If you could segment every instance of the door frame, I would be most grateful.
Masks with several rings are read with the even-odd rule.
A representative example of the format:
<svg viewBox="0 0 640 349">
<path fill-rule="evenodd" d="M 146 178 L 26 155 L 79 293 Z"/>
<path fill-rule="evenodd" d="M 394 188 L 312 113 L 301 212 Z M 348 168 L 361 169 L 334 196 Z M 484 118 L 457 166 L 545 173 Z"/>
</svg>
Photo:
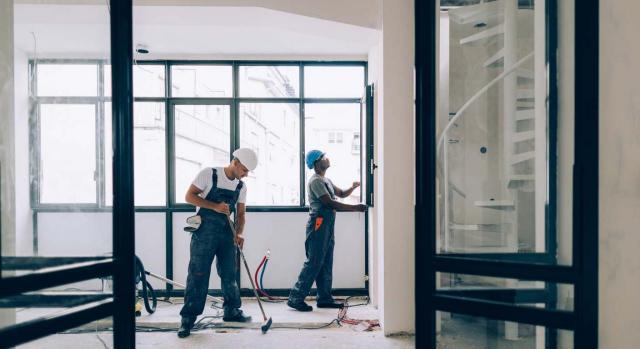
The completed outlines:
<svg viewBox="0 0 640 349">
<path fill-rule="evenodd" d="M 416 260 L 416 348 L 436 348 L 436 311 L 445 311 L 525 323 L 574 331 L 574 348 L 597 348 L 598 342 L 598 120 L 599 9 L 597 0 L 576 1 L 575 8 L 575 153 L 573 168 L 573 266 L 564 266 L 532 260 L 524 256 L 511 259 L 477 258 L 466 256 L 443 256 L 436 253 L 436 138 L 437 44 L 437 0 L 415 0 L 416 138 L 416 172 L 415 241 L 416 255 L 426 256 Z M 436 289 L 436 272 L 446 272 L 541 281 L 574 285 L 575 298 L 573 311 L 522 307 L 512 304 L 445 294 Z M 552 204 L 550 210 L 556 211 Z"/>
</svg>

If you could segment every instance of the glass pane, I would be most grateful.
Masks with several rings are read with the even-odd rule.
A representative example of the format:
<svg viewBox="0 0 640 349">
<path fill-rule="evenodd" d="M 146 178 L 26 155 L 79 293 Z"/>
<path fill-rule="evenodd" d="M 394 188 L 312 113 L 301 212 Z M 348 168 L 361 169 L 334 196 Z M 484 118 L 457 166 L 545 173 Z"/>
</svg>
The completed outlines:
<svg viewBox="0 0 640 349">
<path fill-rule="evenodd" d="M 7 38 L 0 41 L 0 69 L 2 73 L 0 93 L 0 190 L 3 199 L 0 206 L 2 226 L 0 240 L 2 259 L 1 272 L 3 284 L 13 284 L 12 276 L 36 273 L 45 268 L 59 267 L 71 264 L 50 257 L 107 256 L 112 253 L 112 212 L 94 212 L 100 199 L 99 186 L 102 108 L 99 99 L 99 61 L 110 57 L 109 9 L 106 2 L 90 5 L 77 3 L 2 1 L 0 5 L 0 32 Z M 38 318 L 60 315 L 70 305 L 51 302 L 51 298 L 34 297 L 17 306 L 7 298 L 0 299 L 5 306 L 0 309 L 0 330 Z M 109 336 L 86 334 L 84 341 L 67 335 L 54 335 L 14 347 L 21 348 L 86 347 L 110 347 L 114 344 Z M 51 296 L 83 295 L 82 289 L 101 292 L 103 296 L 112 296 L 112 289 L 102 288 L 104 279 L 96 278 L 62 285 L 36 291 Z M 39 210 L 38 203 L 48 206 L 46 210 Z M 0 347 L 9 347 L 10 343 L 0 342 Z M 60 268 L 60 272 L 68 276 L 70 272 Z M 9 256 L 13 263 L 4 263 Z M 32 293 L 21 296 L 38 296 Z M 77 324 L 84 329 L 87 324 Z M 90 207 L 88 211 L 79 207 Z"/>
<path fill-rule="evenodd" d="M 283 206 L 300 204 L 300 160 L 299 156 L 300 148 L 299 104 L 269 103 L 242 103 L 240 107 L 240 146 L 254 149 L 258 155 L 259 165 L 255 171 L 251 171 L 249 175 L 245 180 L 250 191 L 247 196 L 247 205 L 274 205 Z"/>
<path fill-rule="evenodd" d="M 549 221 L 555 217 L 547 212 L 556 208 L 556 192 L 550 192 L 549 181 L 556 180 L 556 173 L 550 172 L 549 159 L 556 159 L 556 155 L 548 153 L 554 148 L 555 139 L 548 138 L 550 133 L 557 132 L 549 118 L 556 115 L 547 106 L 548 94 L 545 16 L 545 1 L 523 2 L 513 1 L 486 2 L 468 1 L 466 6 L 455 6 L 439 12 L 439 59 L 437 133 L 438 253 L 523 253 L 559 251 L 559 263 L 568 263 L 560 255 L 571 255 L 570 231 L 556 231 L 562 225 Z M 441 6 L 450 5 L 450 1 L 441 1 Z M 571 217 L 570 209 L 564 216 Z M 558 215 L 558 219 L 570 219 Z"/>
<path fill-rule="evenodd" d="M 40 161 L 42 176 L 40 184 L 40 202 L 45 203 L 96 203 L 96 106 L 92 104 L 81 105 L 65 104 L 42 104 L 40 108 Z"/>
<path fill-rule="evenodd" d="M 539 326 L 494 320 L 481 317 L 445 312 L 436 312 L 437 325 L 437 339 L 436 348 L 441 349 L 451 348 L 462 349 L 536 349 L 549 348 L 546 344 L 552 337 L 557 344 L 556 349 L 573 349 L 573 332 L 563 330 L 551 329 Z"/>
<path fill-rule="evenodd" d="M 173 97 L 232 97 L 232 66 L 222 66 L 210 65 L 204 66 L 200 65 L 176 65 L 171 67 L 171 88 Z"/>
<path fill-rule="evenodd" d="M 109 317 L 78 326 L 75 328 L 45 337 L 17 346 L 16 349 L 62 348 L 72 349 L 81 348 L 114 348 L 113 331 L 113 318 Z M 62 308 L 49 308 L 52 315 L 63 310 Z M 30 309 L 27 311 L 36 311 L 33 317 L 44 315 L 36 313 L 38 309 Z"/>
<path fill-rule="evenodd" d="M 153 102 L 136 102 L 134 106 L 134 152 L 135 204 L 139 206 L 163 206 L 166 202 L 166 188 L 165 125 L 165 104 Z"/>
<path fill-rule="evenodd" d="M 574 311 L 574 286 L 569 284 L 549 283 L 538 281 L 512 279 L 463 274 L 447 273 L 437 273 L 437 290 L 448 295 L 510 303 L 525 306 L 535 306 L 561 310 Z"/>
<path fill-rule="evenodd" d="M 334 184 L 342 189 L 346 189 L 352 186 L 353 182 L 361 180 L 361 152 L 359 146 L 354 145 L 360 143 L 360 104 L 341 104 L 305 104 L 305 148 L 307 152 L 313 149 L 322 150 L 330 160 L 331 167 L 327 172 L 327 177 L 331 179 Z M 361 186 L 348 198 L 342 199 L 345 203 L 353 204 L 360 203 L 362 199 Z M 311 170 L 305 167 L 307 180 L 312 174 Z"/>
<path fill-rule="evenodd" d="M 240 97 L 253 97 L 290 98 L 299 96 L 299 66 L 239 66 L 239 77 Z"/>
<path fill-rule="evenodd" d="M 360 66 L 306 66 L 304 69 L 304 97 L 309 98 L 320 98 L 324 97 L 339 98 L 362 98 L 364 94 L 365 79 L 364 72 L 364 67 Z"/>
<path fill-rule="evenodd" d="M 138 64 L 133 66 L 133 79 L 134 97 L 165 97 L 165 67 L 162 65 Z M 105 63 L 104 68 L 104 90 L 105 96 L 111 96 L 111 65 Z"/>
<path fill-rule="evenodd" d="M 37 73 L 37 90 L 38 96 L 98 96 L 98 69 L 97 64 L 38 64 L 36 69 Z"/>
<path fill-rule="evenodd" d="M 175 126 L 175 165 L 176 169 L 175 190 L 175 202 L 185 204 L 184 195 L 200 170 L 206 167 L 226 166 L 230 160 L 230 107 L 226 105 L 176 105 L 174 110 Z"/>
<path fill-rule="evenodd" d="M 164 206 L 166 202 L 166 168 L 165 145 L 165 104 L 156 102 L 134 102 L 134 176 L 135 206 Z M 112 191 L 111 180 L 112 176 L 111 155 L 111 117 L 106 117 L 105 122 L 105 152 L 107 161 L 105 162 L 106 192 L 106 205 L 112 205 Z M 111 103 L 105 103 L 105 112 L 107 116 L 111 115 Z"/>
</svg>

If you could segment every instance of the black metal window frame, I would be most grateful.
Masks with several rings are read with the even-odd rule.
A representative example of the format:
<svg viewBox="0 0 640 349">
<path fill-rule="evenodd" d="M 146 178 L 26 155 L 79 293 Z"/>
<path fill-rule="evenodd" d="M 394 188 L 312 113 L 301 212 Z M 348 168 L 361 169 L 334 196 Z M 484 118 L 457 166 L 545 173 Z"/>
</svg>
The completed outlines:
<svg viewBox="0 0 640 349">
<path fill-rule="evenodd" d="M 108 60 L 94 59 L 38 59 L 29 61 L 29 68 L 33 79 L 30 83 L 30 125 L 34 131 L 30 133 L 30 177 L 39 179 L 31 183 L 31 206 L 34 212 L 53 212 L 76 211 L 99 212 L 112 210 L 105 202 L 105 146 L 104 133 L 105 103 L 112 99 L 104 94 L 104 66 L 108 64 Z M 305 204 L 306 193 L 304 156 L 305 152 L 305 104 L 362 104 L 362 97 L 346 98 L 323 98 L 305 97 L 304 90 L 304 67 L 343 67 L 354 66 L 363 68 L 363 93 L 367 92 L 368 76 L 368 66 L 366 61 L 294 61 L 220 60 L 137 60 L 134 65 L 164 65 L 165 81 L 165 97 L 134 97 L 134 102 L 159 102 L 165 105 L 166 200 L 164 205 L 144 206 L 135 206 L 137 212 L 193 212 L 193 206 L 176 202 L 175 173 L 174 113 L 173 106 L 180 104 L 210 104 L 229 105 L 231 112 L 230 152 L 240 147 L 239 118 L 239 106 L 243 103 L 290 103 L 299 105 L 299 143 L 300 154 L 299 169 L 300 175 L 299 205 L 247 205 L 247 212 L 305 212 L 309 209 Z M 40 108 L 41 104 L 96 104 L 96 202 L 91 204 L 40 203 L 42 171 L 39 151 L 40 143 Z M 37 64 L 90 64 L 98 66 L 98 95 L 94 97 L 57 97 L 37 96 Z M 232 89 L 233 93 L 231 97 L 173 97 L 171 89 L 171 67 L 184 65 L 205 66 L 228 66 L 232 68 Z M 239 73 L 240 66 L 298 66 L 299 74 L 298 97 L 293 98 L 267 97 L 241 97 L 239 89 L 240 82 Z M 373 146 L 360 142 L 360 164 L 365 156 L 374 156 L 362 150 Z M 362 191 L 362 201 L 373 193 L 372 185 L 367 185 Z M 369 125 L 360 124 L 360 138 Z M 360 169 L 364 176 L 367 169 Z"/>
<path fill-rule="evenodd" d="M 416 126 L 416 255 L 426 256 L 416 260 L 416 295 L 416 312 L 422 316 L 416 316 L 416 346 L 422 348 L 436 348 L 436 311 L 444 311 L 548 327 L 550 338 L 558 328 L 574 331 L 574 348 L 597 348 L 598 342 L 598 124 L 599 5 L 597 0 L 583 0 L 575 4 L 575 118 L 575 153 L 573 171 L 573 229 L 572 266 L 556 265 L 555 241 L 547 242 L 547 252 L 522 255 L 495 254 L 491 255 L 460 255 L 438 254 L 436 250 L 436 138 L 437 44 L 437 0 L 421 1 L 415 0 Z M 437 272 L 446 272 L 540 281 L 573 285 L 575 294 L 574 311 L 556 310 L 554 306 L 546 308 L 523 307 L 516 305 L 516 290 L 498 290 L 491 292 L 447 292 L 436 289 L 436 276 Z M 547 1 L 547 61 L 550 79 L 549 86 L 550 157 L 556 155 L 557 97 L 557 1 Z M 548 208 L 547 230 L 555 231 L 556 207 L 552 196 Z M 555 172 L 557 168 L 553 157 L 550 161 L 550 190 L 556 193 Z M 544 291 L 553 299 L 555 288 L 545 287 Z M 547 347 L 555 347 L 555 340 L 547 340 Z"/>
<path fill-rule="evenodd" d="M 306 188 L 304 157 L 305 151 L 305 108 L 305 104 L 327 104 L 342 103 L 363 105 L 363 98 L 304 98 L 304 67 L 346 67 L 350 66 L 363 67 L 364 75 L 363 93 L 371 88 L 367 85 L 367 61 L 268 61 L 176 60 L 148 60 L 134 62 L 138 65 L 163 65 L 165 74 L 165 97 L 133 97 L 134 102 L 162 102 L 165 107 L 165 135 L 166 197 L 164 206 L 134 206 L 135 212 L 144 213 L 165 213 L 165 274 L 170 279 L 174 277 L 173 258 L 173 212 L 194 212 L 195 208 L 191 205 L 184 203 L 176 203 L 175 172 L 175 129 L 174 106 L 188 104 L 206 104 L 229 105 L 231 113 L 230 153 L 239 147 L 239 107 L 241 103 L 298 103 L 300 108 L 299 118 L 300 172 L 300 204 L 295 206 L 247 206 L 247 212 L 307 212 L 309 206 L 305 206 Z M 30 132 L 30 170 L 33 178 L 41 178 L 39 152 L 34 150 L 39 149 L 39 106 L 44 103 L 88 103 L 96 105 L 96 126 L 97 202 L 93 204 L 39 204 L 39 180 L 31 182 L 31 197 L 33 228 L 33 247 L 34 255 L 38 255 L 39 248 L 38 217 L 39 213 L 72 212 L 109 212 L 113 209 L 105 204 L 105 146 L 104 133 L 105 103 L 113 100 L 104 94 L 104 66 L 109 61 L 97 59 L 38 59 L 36 65 L 32 59 L 29 64 L 33 79 L 30 83 L 30 126 L 34 132 Z M 37 64 L 98 64 L 98 97 L 37 97 Z M 232 97 L 209 98 L 171 97 L 171 67 L 178 65 L 219 65 L 232 67 L 232 81 L 233 93 Z M 256 98 L 239 96 L 239 66 L 295 66 L 299 68 L 299 98 Z M 364 125 L 360 121 L 360 164 L 364 156 L 368 156 L 366 164 L 372 163 L 373 151 L 363 151 L 373 149 L 373 137 L 368 138 L 367 145 L 362 144 L 362 132 L 366 130 L 372 134 L 372 125 Z M 365 288 L 338 289 L 336 294 L 355 295 L 366 294 L 369 282 L 365 280 Z M 368 225 L 365 223 L 365 257 L 364 261 L 365 274 L 368 274 Z M 362 201 L 371 196 L 374 190 L 372 180 L 362 192 Z M 179 296 L 181 292 L 173 289 L 172 284 L 166 284 L 166 293 L 160 290 L 160 294 Z M 270 289 L 273 295 L 287 294 L 285 289 Z M 361 176 L 372 177 L 365 173 L 366 169 L 361 169 Z M 370 124 L 372 115 L 367 115 L 367 120 Z M 210 290 L 214 294 L 218 294 L 219 290 Z M 243 295 L 251 296 L 243 289 Z M 368 98 L 368 103 L 372 104 L 372 99 Z"/>
</svg>

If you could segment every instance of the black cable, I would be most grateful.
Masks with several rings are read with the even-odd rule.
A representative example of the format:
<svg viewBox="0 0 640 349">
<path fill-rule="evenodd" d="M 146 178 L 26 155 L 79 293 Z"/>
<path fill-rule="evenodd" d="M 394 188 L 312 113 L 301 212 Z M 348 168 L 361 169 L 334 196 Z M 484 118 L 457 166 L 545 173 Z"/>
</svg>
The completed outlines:
<svg viewBox="0 0 640 349">
<path fill-rule="evenodd" d="M 146 278 L 146 271 L 142 262 L 139 257 L 135 256 L 136 262 L 136 284 L 141 281 L 142 285 L 142 296 L 145 308 L 149 314 L 153 314 L 157 307 L 157 297 L 155 291 L 148 280 Z M 152 301 L 151 305 L 149 302 L 149 296 L 151 296 Z"/>
</svg>

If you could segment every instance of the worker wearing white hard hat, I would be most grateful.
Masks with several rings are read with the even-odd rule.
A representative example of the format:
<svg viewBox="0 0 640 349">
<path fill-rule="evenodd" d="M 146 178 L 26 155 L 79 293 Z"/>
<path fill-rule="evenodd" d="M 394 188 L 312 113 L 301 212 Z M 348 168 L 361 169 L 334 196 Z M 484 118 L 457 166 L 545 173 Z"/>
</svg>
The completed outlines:
<svg viewBox="0 0 640 349">
<path fill-rule="evenodd" d="M 224 321 L 243 322 L 251 322 L 251 316 L 245 316 L 240 309 L 241 303 L 239 289 L 236 279 L 237 272 L 236 259 L 236 243 L 241 249 L 244 242 L 243 230 L 245 223 L 245 207 L 247 189 L 242 179 L 258 166 L 257 154 L 249 148 L 240 148 L 233 152 L 233 159 L 227 166 L 214 168 L 209 167 L 200 171 L 186 193 L 185 201 L 199 208 L 196 214 L 187 220 L 189 226 L 184 229 L 191 233 L 190 256 L 184 305 L 180 313 L 182 318 L 178 336 L 182 338 L 189 335 L 197 316 L 203 313 L 208 289 L 211 266 L 215 256 L 217 262 L 217 270 L 220 277 L 224 300 Z M 229 228 L 229 218 L 230 214 L 235 214 L 235 237 Z"/>
</svg>

